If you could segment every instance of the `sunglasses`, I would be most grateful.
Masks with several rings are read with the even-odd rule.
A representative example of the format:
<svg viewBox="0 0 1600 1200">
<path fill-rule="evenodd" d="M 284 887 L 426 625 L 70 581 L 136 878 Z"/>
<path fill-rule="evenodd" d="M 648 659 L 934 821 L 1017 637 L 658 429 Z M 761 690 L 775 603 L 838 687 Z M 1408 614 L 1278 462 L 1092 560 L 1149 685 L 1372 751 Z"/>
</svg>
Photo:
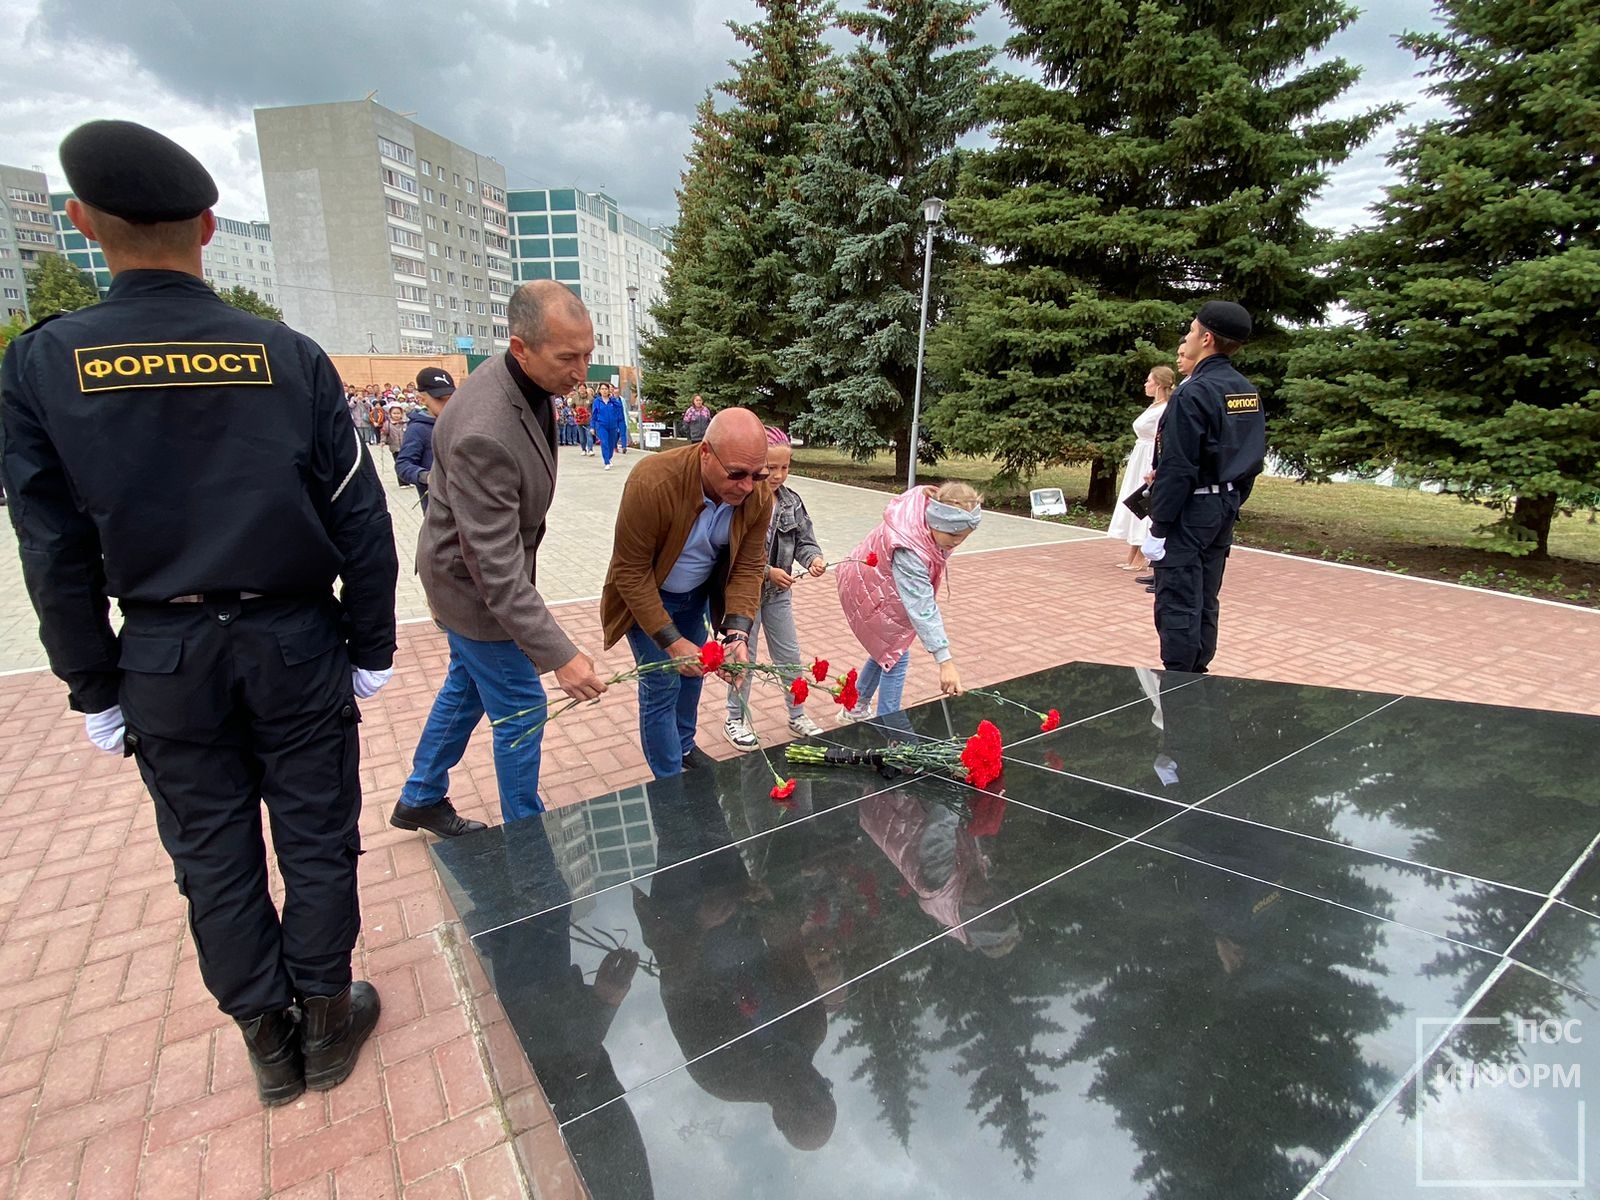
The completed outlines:
<svg viewBox="0 0 1600 1200">
<path fill-rule="evenodd" d="M 766 481 L 772 473 L 768 470 L 754 471 L 728 468 L 711 443 L 707 441 L 703 442 L 715 457 L 730 482 L 739 482 L 747 479 L 757 483 Z"/>
</svg>

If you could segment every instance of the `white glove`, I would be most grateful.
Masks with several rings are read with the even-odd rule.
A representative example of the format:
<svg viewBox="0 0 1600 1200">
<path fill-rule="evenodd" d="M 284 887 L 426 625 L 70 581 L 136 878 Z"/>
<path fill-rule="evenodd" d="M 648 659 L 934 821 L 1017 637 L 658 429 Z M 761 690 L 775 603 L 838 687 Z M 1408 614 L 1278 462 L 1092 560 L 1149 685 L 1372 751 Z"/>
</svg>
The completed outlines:
<svg viewBox="0 0 1600 1200">
<path fill-rule="evenodd" d="M 1159 538 L 1152 535 L 1147 535 L 1141 547 L 1141 552 L 1148 562 L 1153 563 L 1160 561 L 1165 555 L 1165 537 Z"/>
<path fill-rule="evenodd" d="M 115 705 L 111 708 L 99 713 L 85 714 L 85 729 L 87 738 L 98 748 L 107 752 L 121 754 L 124 749 L 125 723 L 120 706 Z"/>
<path fill-rule="evenodd" d="M 352 683 L 354 694 L 357 698 L 364 699 L 374 696 L 391 678 L 393 674 L 392 668 L 374 671 L 360 668 L 352 668 Z"/>
</svg>

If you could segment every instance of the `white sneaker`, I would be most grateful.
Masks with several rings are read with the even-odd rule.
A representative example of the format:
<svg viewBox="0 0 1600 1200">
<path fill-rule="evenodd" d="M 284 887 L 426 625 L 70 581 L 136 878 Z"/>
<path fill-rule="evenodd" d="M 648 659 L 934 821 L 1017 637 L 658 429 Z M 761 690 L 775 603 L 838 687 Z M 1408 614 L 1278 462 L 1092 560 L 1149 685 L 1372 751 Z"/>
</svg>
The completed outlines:
<svg viewBox="0 0 1600 1200">
<path fill-rule="evenodd" d="M 788 723 L 789 730 L 798 736 L 811 737 L 820 737 L 823 732 L 822 728 L 806 714 L 803 713 L 799 716 L 791 719 Z"/>
<path fill-rule="evenodd" d="M 841 718 L 845 723 L 863 721 L 871 719 L 872 714 L 869 705 L 863 702 L 851 709 L 842 711 Z"/>
<path fill-rule="evenodd" d="M 603 468 L 608 471 L 612 469 L 612 464 L 606 463 Z"/>
<path fill-rule="evenodd" d="M 759 738 L 745 721 L 736 719 L 726 721 L 723 728 L 724 735 L 731 745 L 742 752 L 747 752 L 759 749 L 761 745 Z"/>
</svg>

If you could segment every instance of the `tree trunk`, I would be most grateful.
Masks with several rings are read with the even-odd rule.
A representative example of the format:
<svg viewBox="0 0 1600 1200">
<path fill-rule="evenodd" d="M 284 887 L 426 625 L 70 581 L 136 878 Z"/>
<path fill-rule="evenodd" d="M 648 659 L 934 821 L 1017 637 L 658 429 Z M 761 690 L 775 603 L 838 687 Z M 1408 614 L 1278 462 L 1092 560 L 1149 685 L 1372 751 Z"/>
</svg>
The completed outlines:
<svg viewBox="0 0 1600 1200">
<path fill-rule="evenodd" d="M 1536 548 L 1528 557 L 1535 559 L 1548 559 L 1548 538 L 1557 500 L 1554 495 L 1518 496 L 1511 516 L 1514 524 L 1531 532 L 1536 537 Z"/>
<path fill-rule="evenodd" d="M 1092 511 L 1101 512 L 1111 511 L 1116 502 L 1116 470 L 1114 466 L 1109 466 L 1103 456 L 1097 456 L 1091 460 L 1091 470 L 1085 506 Z"/>
<path fill-rule="evenodd" d="M 895 440 L 895 470 L 897 479 L 903 484 L 908 475 L 910 464 L 910 429 L 906 427 L 900 431 Z M 920 468 L 918 483 L 924 482 L 920 477 Z"/>
</svg>

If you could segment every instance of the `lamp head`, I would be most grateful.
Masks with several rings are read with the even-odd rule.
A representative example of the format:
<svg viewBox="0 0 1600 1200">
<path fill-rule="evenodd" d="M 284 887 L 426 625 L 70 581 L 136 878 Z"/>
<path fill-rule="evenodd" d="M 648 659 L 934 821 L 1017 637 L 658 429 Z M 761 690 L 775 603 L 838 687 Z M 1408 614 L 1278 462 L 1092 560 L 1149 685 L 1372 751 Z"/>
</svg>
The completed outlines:
<svg viewBox="0 0 1600 1200">
<path fill-rule="evenodd" d="M 637 285 L 629 285 L 625 290 L 630 301 L 636 300 L 639 292 L 639 289 Z"/>
<path fill-rule="evenodd" d="M 945 204 L 943 199 L 936 197 L 929 197 L 922 204 L 923 213 L 927 224 L 931 227 L 936 226 L 941 222 Z"/>
</svg>

